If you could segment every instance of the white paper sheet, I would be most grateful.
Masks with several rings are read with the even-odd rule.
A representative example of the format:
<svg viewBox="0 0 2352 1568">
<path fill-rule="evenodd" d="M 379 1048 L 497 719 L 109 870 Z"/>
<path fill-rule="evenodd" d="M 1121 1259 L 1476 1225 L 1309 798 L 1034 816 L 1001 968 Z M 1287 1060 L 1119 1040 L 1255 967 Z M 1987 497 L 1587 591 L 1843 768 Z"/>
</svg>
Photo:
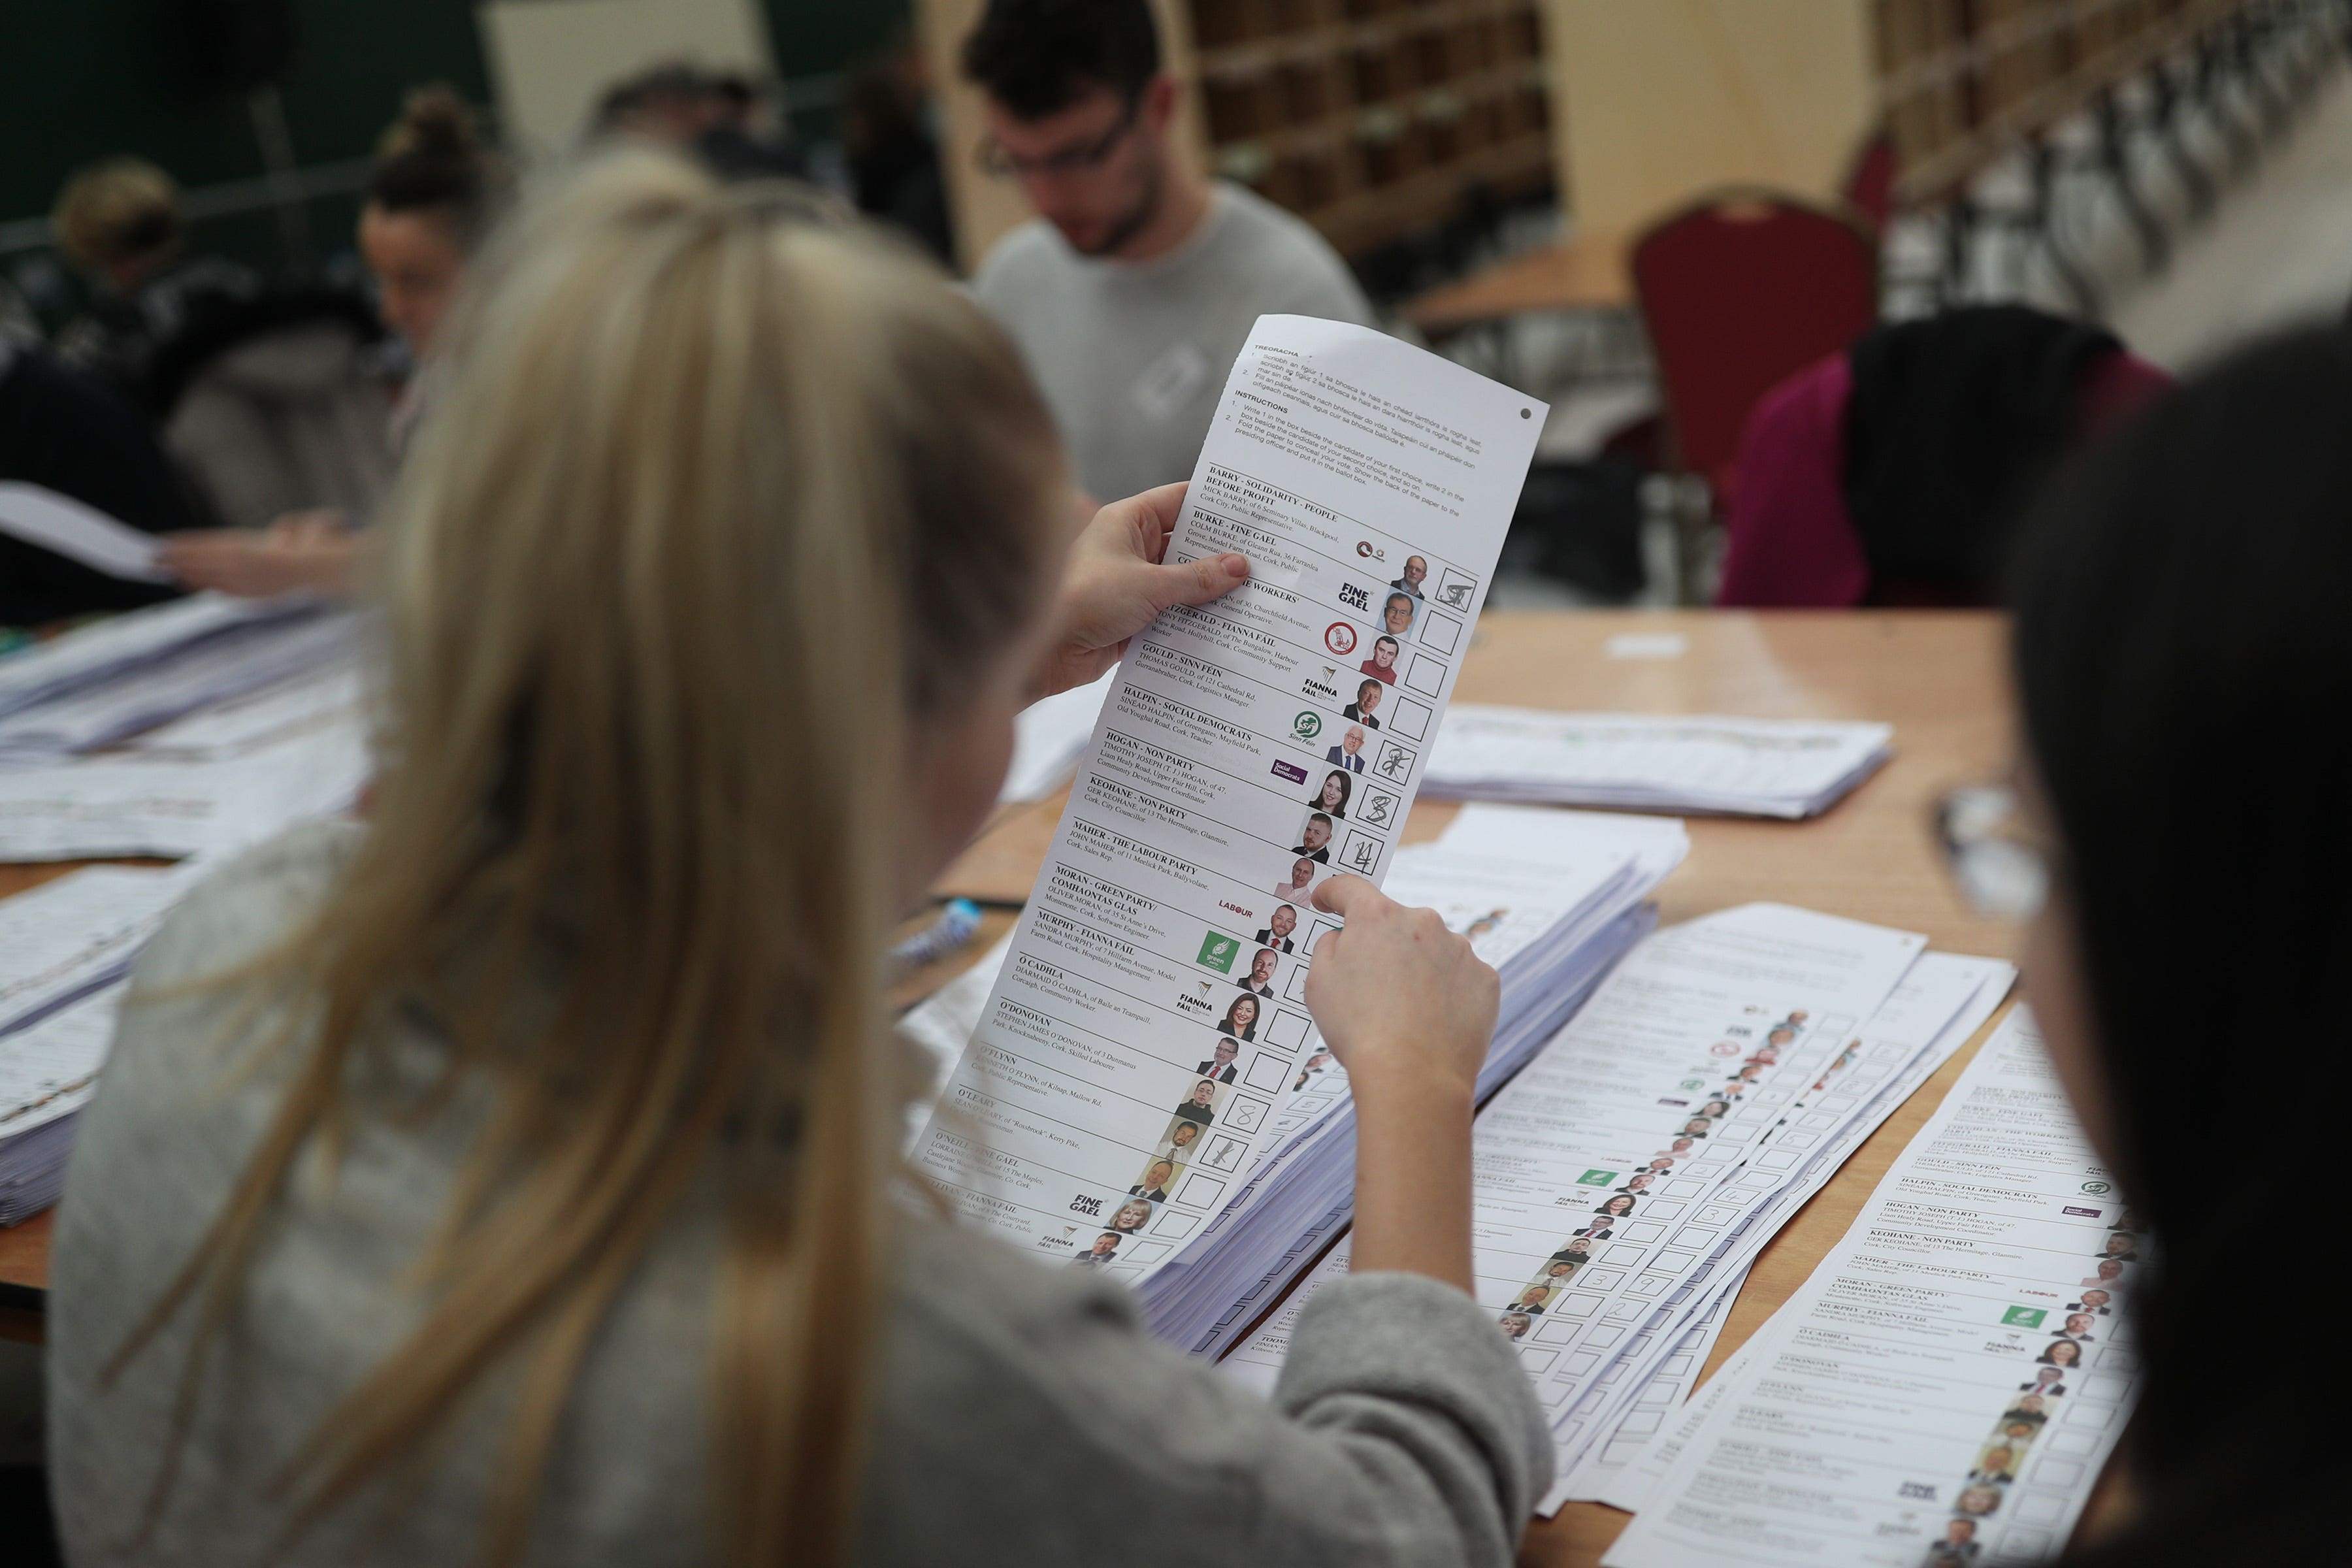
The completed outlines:
<svg viewBox="0 0 2352 1568">
<path fill-rule="evenodd" d="M 228 760 L 187 762 L 143 756 L 80 758 L 43 767 L 0 771 L 0 860 L 48 860 L 130 856 L 207 857 L 231 852 L 300 821 L 348 810 L 365 783 L 370 765 L 365 734 L 355 723 L 331 724 Z"/>
<path fill-rule="evenodd" d="M 357 616 L 337 613 L 235 626 L 131 667 L 109 679 L 94 681 L 0 719 L 0 766 L 43 765 L 79 752 L 107 747 L 155 728 L 321 670 L 351 668 L 356 655 Z"/>
<path fill-rule="evenodd" d="M 2123 1304 L 2143 1263 L 2145 1239 L 2080 1133 L 2026 1008 L 2015 1008 L 1892 1169 L 1846 1237 L 1697 1405 L 1673 1469 L 1603 1561 L 1611 1568 L 1847 1563 L 1872 1568 L 1933 1568 L 1970 1561 L 2041 1561 L 2063 1546 L 2125 1424 L 2137 1369 Z"/>
<path fill-rule="evenodd" d="M 233 758 L 327 725 L 358 722 L 367 686 L 357 653 L 330 659 L 321 667 L 235 698 L 209 703 L 178 719 L 146 731 L 123 742 L 121 750 L 193 761 Z"/>
<path fill-rule="evenodd" d="M 1886 757 L 1892 729 L 1880 723 L 1560 712 L 1464 704 L 1448 713 L 1431 760 L 1427 789 L 1435 795 L 1798 817 L 1816 814 L 1853 787 Z"/>
<path fill-rule="evenodd" d="M 0 1036 L 118 973 L 189 886 L 189 878 L 176 870 L 123 867 L 87 868 L 0 901 Z"/>
<path fill-rule="evenodd" d="M 1024 710 L 1016 720 L 1014 749 L 999 797 L 1003 804 L 1034 802 L 1050 796 L 1070 777 L 1085 750 L 1118 672 L 1115 668 L 1095 682 L 1044 699 Z"/>
<path fill-rule="evenodd" d="M 1263 317 L 1234 366 L 1169 549 L 1172 561 L 1239 549 L 1255 563 L 1250 582 L 1213 605 L 1170 610 L 1129 647 L 987 1011 L 913 1160 L 965 1219 L 1049 1260 L 1081 1258 L 1132 1279 L 1170 1261 L 1248 1174 L 1268 1138 L 1272 1114 L 1310 1047 L 1302 984 L 1317 935 L 1334 922 L 1306 909 L 1307 889 L 1338 868 L 1383 878 L 1499 552 L 1545 411 L 1535 401 L 1375 331 L 1303 317 Z M 1271 912 L 1286 900 L 1301 912 L 1297 936 L 1273 941 Z M 1322 807 L 1327 784 L 1343 803 Z"/>
<path fill-rule="evenodd" d="M 127 984 L 119 980 L 22 1029 L 0 1036 L 0 1143 L 82 1109 L 93 1096 L 111 1041 Z"/>
<path fill-rule="evenodd" d="M 221 633 L 255 622 L 316 614 L 316 605 L 293 599 L 256 601 L 207 593 L 114 616 L 0 658 L 0 717 L 51 700 Z"/>
<path fill-rule="evenodd" d="M 17 481 L 0 481 L 0 531 L 112 576 L 131 581 L 163 583 L 171 580 L 159 563 L 160 538 L 134 529 L 78 500 L 37 485 Z"/>
</svg>

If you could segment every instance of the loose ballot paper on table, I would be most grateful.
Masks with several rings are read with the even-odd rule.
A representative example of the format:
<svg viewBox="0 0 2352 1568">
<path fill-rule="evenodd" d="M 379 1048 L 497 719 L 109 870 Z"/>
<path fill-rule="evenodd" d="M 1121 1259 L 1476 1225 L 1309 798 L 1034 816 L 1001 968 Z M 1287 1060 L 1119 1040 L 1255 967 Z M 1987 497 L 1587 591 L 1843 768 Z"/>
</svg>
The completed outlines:
<svg viewBox="0 0 2352 1568">
<path fill-rule="evenodd" d="M 1543 404 L 1381 333 L 1318 319 L 1261 317 L 1233 367 L 1168 549 L 1171 561 L 1238 550 L 1253 561 L 1251 579 L 1221 601 L 1168 611 L 1129 645 L 983 1016 L 914 1151 L 914 1163 L 969 1222 L 1052 1259 L 1085 1257 L 1129 1279 L 1170 1260 L 1252 1168 L 1313 1034 L 1303 990 L 1318 939 L 1339 922 L 1310 907 L 1313 886 L 1338 871 L 1384 879 L 1487 588 L 1547 409 Z M 1297 937 L 1280 945 L 1258 941 L 1283 903 L 1296 910 Z"/>
<path fill-rule="evenodd" d="M 2145 1260 L 2144 1233 L 2080 1131 L 2027 1008 L 2015 1007 L 1894 1164 L 1836 1249 L 1699 1395 L 1644 1463 L 1651 1482 L 1633 1523 L 1604 1557 L 1611 1568 L 1840 1563 L 1890 1568 L 1957 1568 L 1974 1562 L 2041 1562 L 2062 1548 L 2123 1429 L 2138 1372 L 2126 1305 Z"/>
</svg>

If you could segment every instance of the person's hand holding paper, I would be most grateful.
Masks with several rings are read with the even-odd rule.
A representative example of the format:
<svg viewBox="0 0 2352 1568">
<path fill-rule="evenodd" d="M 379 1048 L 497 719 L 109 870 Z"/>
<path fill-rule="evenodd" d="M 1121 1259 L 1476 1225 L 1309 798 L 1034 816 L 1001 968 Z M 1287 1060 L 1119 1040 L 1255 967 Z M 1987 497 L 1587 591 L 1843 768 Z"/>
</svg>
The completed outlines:
<svg viewBox="0 0 2352 1568">
<path fill-rule="evenodd" d="M 170 536 L 163 542 L 157 561 L 168 577 L 190 587 L 218 590 L 239 597 L 256 598 L 304 590 L 341 598 L 349 595 L 362 542 L 337 510 L 324 510 L 286 514 L 265 530 L 198 531 Z"/>
<path fill-rule="evenodd" d="M 1073 543 L 1054 614 L 1056 634 L 1038 668 L 1032 697 L 1042 698 L 1094 681 L 1122 658 L 1129 640 L 1171 605 L 1208 604 L 1246 581 L 1251 570 L 1247 557 L 1229 552 L 1180 563 L 1165 563 L 1168 541 L 1182 507 L 1187 487 L 1182 482 L 1162 486 L 1099 509 Z"/>
</svg>

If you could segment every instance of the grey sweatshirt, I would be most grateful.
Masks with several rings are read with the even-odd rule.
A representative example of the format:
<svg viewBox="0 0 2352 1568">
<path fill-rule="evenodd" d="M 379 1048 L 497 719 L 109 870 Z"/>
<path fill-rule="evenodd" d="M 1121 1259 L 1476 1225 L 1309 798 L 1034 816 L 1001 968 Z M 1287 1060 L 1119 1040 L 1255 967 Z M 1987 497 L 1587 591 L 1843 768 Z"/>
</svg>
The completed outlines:
<svg viewBox="0 0 2352 1568">
<path fill-rule="evenodd" d="M 1551 1464 L 1549 1436 L 1523 1372 L 1486 1313 L 1455 1290 L 1415 1275 L 1367 1273 L 1333 1283 L 1301 1314 L 1276 1398 L 1265 1401 L 1144 1335 L 1127 1289 L 1078 1268 L 1055 1270 L 937 1221 L 908 1216 L 900 1232 L 858 1560 L 877 1563 L 1283 1565 L 1506 1564 Z M 262 1562 L 286 1518 L 267 1487 L 333 1405 L 417 1322 L 423 1302 L 403 1275 L 440 1211 L 478 1107 L 466 1097 L 423 1129 L 365 1120 L 331 1182 L 310 1169 L 269 1229 L 225 1338 L 210 1358 L 179 1475 L 152 1531 L 138 1524 L 157 1475 L 190 1321 L 185 1313 L 110 1387 L 100 1369 L 216 1214 L 282 1089 L 282 1068 L 239 1079 L 224 1072 L 255 1040 L 230 1037 L 243 998 L 220 989 L 150 999 L 128 1009 L 97 1103 L 86 1113 L 61 1216 L 49 1312 L 51 1467 L 60 1525 L 72 1563 L 227 1564 Z M 716 1203 L 693 1202 L 665 1229 L 587 1358 L 555 1453 L 530 1560 L 536 1563 L 702 1564 L 714 1562 L 706 1480 L 709 1330 L 719 1244 Z M 416 1491 L 380 1489 L 303 1536 L 283 1563 L 460 1564 L 475 1559 L 504 1426 L 497 1390 L 468 1406 Z M 328 825 L 292 833 L 215 875 L 179 909 L 139 962 L 141 991 L 223 973 L 305 918 L 361 829 Z M 390 1042 L 396 1075 L 424 1081 L 439 1047 L 413 1029 Z"/>
</svg>

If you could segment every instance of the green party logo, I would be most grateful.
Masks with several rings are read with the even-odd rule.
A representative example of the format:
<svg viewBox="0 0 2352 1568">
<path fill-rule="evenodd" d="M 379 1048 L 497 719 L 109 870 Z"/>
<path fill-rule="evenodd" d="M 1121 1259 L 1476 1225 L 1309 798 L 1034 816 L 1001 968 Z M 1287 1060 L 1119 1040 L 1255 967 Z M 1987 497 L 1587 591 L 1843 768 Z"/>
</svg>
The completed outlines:
<svg viewBox="0 0 2352 1568">
<path fill-rule="evenodd" d="M 1578 1180 L 1580 1184 L 1599 1187 L 1607 1186 L 1613 1181 L 1617 1173 L 1604 1170 L 1587 1170 Z"/>
<path fill-rule="evenodd" d="M 2004 1326 L 2032 1330 L 2040 1328 L 2047 1314 L 2045 1310 L 2012 1305 L 2003 1314 L 2002 1322 Z"/>
<path fill-rule="evenodd" d="M 1196 962 L 1202 965 L 1213 968 L 1222 973 L 1229 973 L 1241 946 L 1236 939 L 1212 931 L 1204 937 L 1200 948 Z"/>
</svg>

